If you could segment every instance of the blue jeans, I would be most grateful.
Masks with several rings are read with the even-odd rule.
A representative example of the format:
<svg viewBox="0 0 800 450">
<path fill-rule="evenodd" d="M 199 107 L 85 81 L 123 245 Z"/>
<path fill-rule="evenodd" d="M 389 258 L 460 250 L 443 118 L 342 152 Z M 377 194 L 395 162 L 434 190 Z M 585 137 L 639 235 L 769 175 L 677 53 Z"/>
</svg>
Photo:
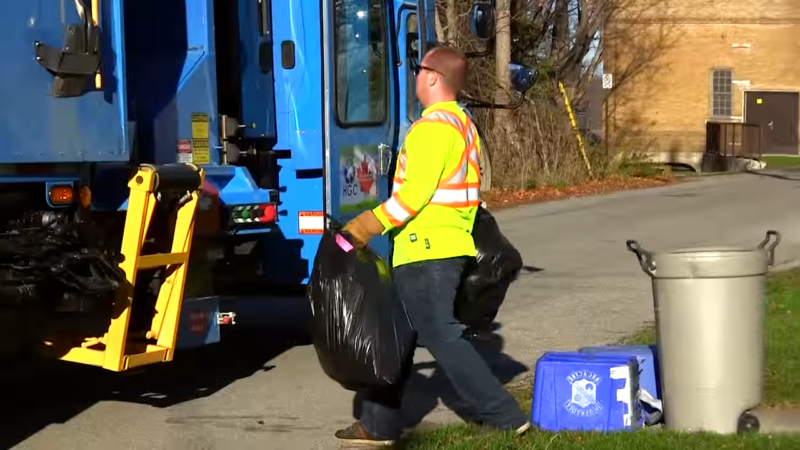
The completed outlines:
<svg viewBox="0 0 800 450">
<path fill-rule="evenodd" d="M 420 343 L 428 349 L 450 381 L 458 394 L 473 410 L 476 416 L 483 424 L 504 430 L 517 429 L 529 421 L 527 417 L 511 394 L 505 389 L 473 346 L 462 337 L 463 327 L 454 317 L 454 302 L 467 258 L 454 258 L 413 263 L 397 267 L 394 271 L 394 278 L 400 300 L 404 303 Z M 366 394 L 362 406 L 360 424 L 374 437 L 381 439 L 397 439 L 403 430 L 400 414 L 400 402 L 405 385 L 400 385 L 395 388 Z"/>
</svg>

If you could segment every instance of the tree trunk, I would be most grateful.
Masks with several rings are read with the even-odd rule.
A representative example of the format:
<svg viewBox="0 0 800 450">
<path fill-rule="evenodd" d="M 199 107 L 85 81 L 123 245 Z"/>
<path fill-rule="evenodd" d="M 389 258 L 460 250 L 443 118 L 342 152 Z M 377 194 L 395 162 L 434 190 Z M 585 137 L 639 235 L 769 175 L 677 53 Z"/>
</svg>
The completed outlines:
<svg viewBox="0 0 800 450">
<path fill-rule="evenodd" d="M 496 21 L 495 56 L 496 65 L 495 70 L 497 85 L 495 96 L 495 102 L 499 104 L 505 104 L 509 102 L 510 83 L 509 68 L 511 53 L 511 25 L 510 16 L 512 0 L 497 0 L 496 5 L 497 16 Z M 495 146 L 515 144 L 510 139 L 512 129 L 508 128 L 512 122 L 510 110 L 494 110 L 493 135 Z"/>
<path fill-rule="evenodd" d="M 458 31 L 457 20 L 456 0 L 447 0 L 446 7 L 446 16 L 447 22 L 446 29 L 447 43 L 452 46 L 456 46 L 457 35 Z"/>
<path fill-rule="evenodd" d="M 492 189 L 492 172 L 490 152 L 485 140 L 481 140 L 480 169 L 481 174 L 480 187 L 480 191 L 488 191 Z"/>
<path fill-rule="evenodd" d="M 570 46 L 568 41 L 569 37 L 569 0 L 556 0 L 555 5 L 552 36 L 552 54 L 557 60 L 561 60 L 566 51 Z"/>
<path fill-rule="evenodd" d="M 443 42 L 445 35 L 444 29 L 442 25 L 441 18 L 437 7 L 435 10 L 435 24 L 436 38 L 437 42 Z"/>
<path fill-rule="evenodd" d="M 496 66 L 495 73 L 497 81 L 497 91 L 495 96 L 497 103 L 504 103 L 508 102 L 508 95 L 510 86 L 508 64 L 509 66 L 511 55 L 511 23 L 510 19 L 511 7 L 511 0 L 497 0 L 496 5 L 496 25 L 495 54 Z"/>
</svg>

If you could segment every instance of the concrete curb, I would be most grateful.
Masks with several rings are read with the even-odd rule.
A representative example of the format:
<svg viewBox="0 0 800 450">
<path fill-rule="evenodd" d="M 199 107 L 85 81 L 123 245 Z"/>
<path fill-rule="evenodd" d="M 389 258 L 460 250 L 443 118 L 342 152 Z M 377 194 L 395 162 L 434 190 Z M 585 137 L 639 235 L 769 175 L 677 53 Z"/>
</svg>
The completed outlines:
<svg viewBox="0 0 800 450">
<path fill-rule="evenodd" d="M 769 273 L 778 273 L 788 271 L 793 269 L 800 268 L 800 259 L 796 259 L 788 261 L 773 266 Z"/>
</svg>

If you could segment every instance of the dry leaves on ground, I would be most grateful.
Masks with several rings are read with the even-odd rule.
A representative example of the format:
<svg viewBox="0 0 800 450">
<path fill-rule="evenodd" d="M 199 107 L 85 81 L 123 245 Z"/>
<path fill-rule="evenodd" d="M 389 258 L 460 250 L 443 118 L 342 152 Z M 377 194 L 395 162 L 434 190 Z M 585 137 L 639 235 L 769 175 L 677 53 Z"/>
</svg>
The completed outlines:
<svg viewBox="0 0 800 450">
<path fill-rule="evenodd" d="M 667 185 L 676 182 L 676 179 L 668 176 L 649 178 L 613 176 L 604 179 L 590 181 L 579 185 L 562 188 L 552 187 L 544 187 L 530 190 L 522 189 L 496 189 L 482 194 L 489 207 L 500 208 L 532 203 L 595 195 L 617 191 L 649 188 Z"/>
</svg>

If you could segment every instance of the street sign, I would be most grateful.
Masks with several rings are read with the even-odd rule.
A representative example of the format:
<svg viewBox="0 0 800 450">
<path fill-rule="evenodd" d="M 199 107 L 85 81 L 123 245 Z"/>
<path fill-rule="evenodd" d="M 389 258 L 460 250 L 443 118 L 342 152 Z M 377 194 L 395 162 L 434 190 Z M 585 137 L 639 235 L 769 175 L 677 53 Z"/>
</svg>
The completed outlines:
<svg viewBox="0 0 800 450">
<path fill-rule="evenodd" d="M 607 90 L 613 88 L 613 75 L 611 74 L 603 74 L 602 79 L 602 87 Z"/>
</svg>

